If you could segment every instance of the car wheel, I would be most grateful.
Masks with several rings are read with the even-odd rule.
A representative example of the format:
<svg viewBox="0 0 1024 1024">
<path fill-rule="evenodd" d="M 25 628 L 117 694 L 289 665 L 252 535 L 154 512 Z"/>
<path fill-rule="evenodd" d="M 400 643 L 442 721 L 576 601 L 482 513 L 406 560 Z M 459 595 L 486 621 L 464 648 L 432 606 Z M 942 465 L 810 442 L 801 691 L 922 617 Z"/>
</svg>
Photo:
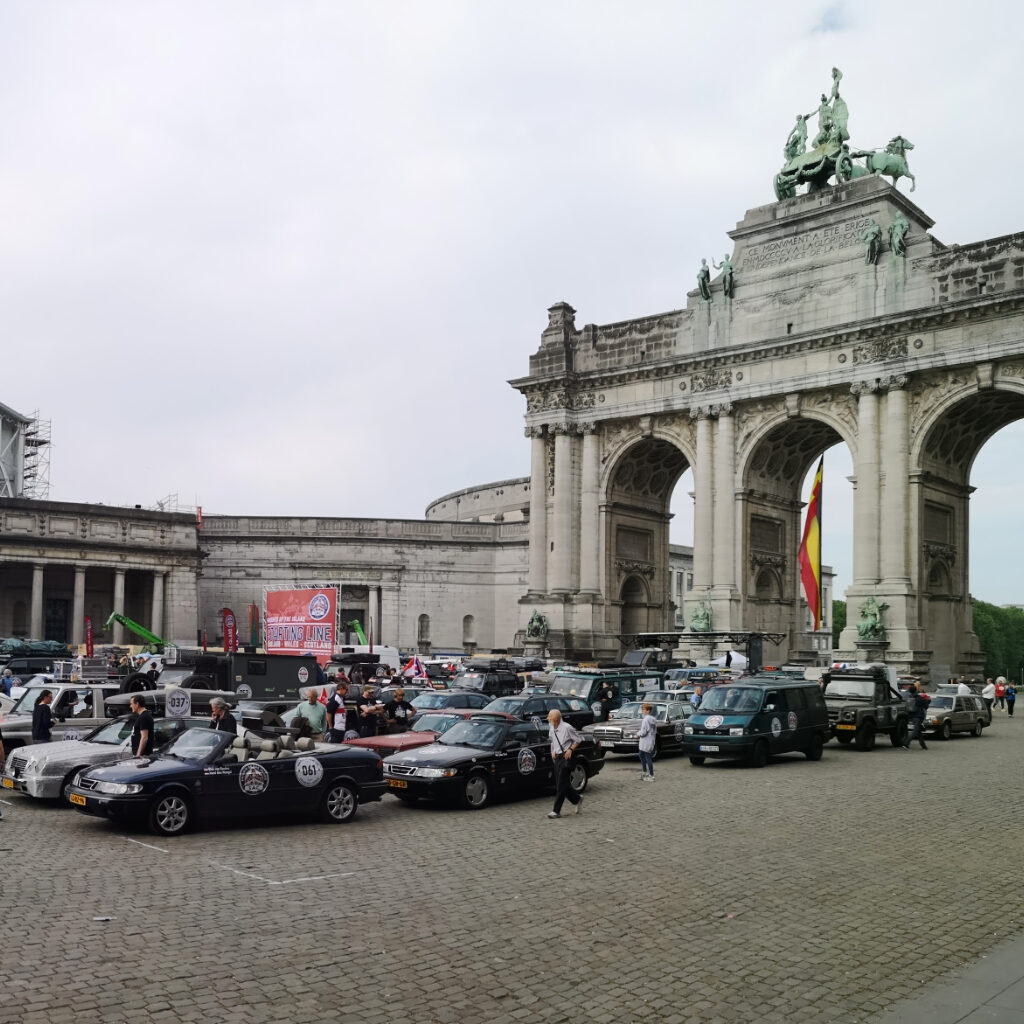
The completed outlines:
<svg viewBox="0 0 1024 1024">
<path fill-rule="evenodd" d="M 810 744 L 805 751 L 805 755 L 809 761 L 819 761 L 822 757 L 824 744 L 820 734 L 816 734 L 812 739 Z"/>
<path fill-rule="evenodd" d="M 975 723 L 973 731 L 974 736 L 978 737 L 982 736 L 984 727 L 982 722 L 979 718 Z"/>
<path fill-rule="evenodd" d="M 342 782 L 336 782 L 329 787 L 321 802 L 321 819 L 328 823 L 344 823 L 349 821 L 355 816 L 358 805 L 358 801 L 355 793 L 351 786 Z"/>
<path fill-rule="evenodd" d="M 952 726 L 950 721 L 948 718 L 943 724 L 939 735 L 942 740 L 945 741 L 950 739 L 952 734 Z"/>
<path fill-rule="evenodd" d="M 192 689 L 216 689 L 213 679 L 208 676 L 197 674 L 193 674 L 184 678 L 180 684 L 181 688 Z"/>
<path fill-rule="evenodd" d="M 60 796 L 59 798 L 62 805 L 67 806 L 72 806 L 70 799 L 70 790 L 73 779 L 78 772 L 84 770 L 85 766 L 79 766 L 68 772 L 61 784 Z"/>
<path fill-rule="evenodd" d="M 585 765 L 581 760 L 577 759 L 570 764 L 569 771 L 569 786 L 574 793 L 581 794 L 586 790 L 588 782 L 588 777 Z"/>
<path fill-rule="evenodd" d="M 461 795 L 461 803 L 466 809 L 475 810 L 483 809 L 489 803 L 490 789 L 487 777 L 477 772 L 469 776 L 465 781 Z"/>
<path fill-rule="evenodd" d="M 890 733 L 891 744 L 895 747 L 905 746 L 908 741 L 909 728 L 907 721 L 900 721 L 897 725 Z"/>
<path fill-rule="evenodd" d="M 852 741 L 853 737 L 848 733 L 837 733 L 835 737 L 837 741 L 842 745 L 848 745 Z"/>
<path fill-rule="evenodd" d="M 150 680 L 148 676 L 142 673 L 132 673 L 123 680 L 120 686 L 120 693 L 139 693 L 151 689 Z"/>
<path fill-rule="evenodd" d="M 869 751 L 874 748 L 876 735 L 875 731 L 875 727 L 873 723 L 867 722 L 857 729 L 855 735 L 855 740 L 856 748 L 861 751 Z"/>
<path fill-rule="evenodd" d="M 173 836 L 183 833 L 191 823 L 192 815 L 191 805 L 186 795 L 177 791 L 160 795 L 151 805 L 149 813 L 149 825 L 152 832 L 164 836 Z"/>
<path fill-rule="evenodd" d="M 705 762 L 706 758 L 703 756 L 695 755 L 691 755 L 689 758 L 691 765 L 698 766 L 702 766 Z"/>
<path fill-rule="evenodd" d="M 748 766 L 755 768 L 761 768 L 765 766 L 767 762 L 769 752 L 767 743 L 762 740 L 758 740 L 754 745 L 747 759 Z"/>
</svg>

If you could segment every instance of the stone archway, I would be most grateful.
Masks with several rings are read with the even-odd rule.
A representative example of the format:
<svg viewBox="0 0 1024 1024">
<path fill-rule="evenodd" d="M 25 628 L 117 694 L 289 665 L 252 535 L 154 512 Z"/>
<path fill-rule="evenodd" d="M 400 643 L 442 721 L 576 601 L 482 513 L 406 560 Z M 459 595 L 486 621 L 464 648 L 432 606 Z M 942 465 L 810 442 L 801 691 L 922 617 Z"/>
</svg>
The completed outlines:
<svg viewBox="0 0 1024 1024">
<path fill-rule="evenodd" d="M 643 579 L 635 575 L 630 575 L 623 582 L 620 590 L 621 620 L 620 631 L 624 634 L 637 634 L 649 631 L 649 594 Z"/>
</svg>

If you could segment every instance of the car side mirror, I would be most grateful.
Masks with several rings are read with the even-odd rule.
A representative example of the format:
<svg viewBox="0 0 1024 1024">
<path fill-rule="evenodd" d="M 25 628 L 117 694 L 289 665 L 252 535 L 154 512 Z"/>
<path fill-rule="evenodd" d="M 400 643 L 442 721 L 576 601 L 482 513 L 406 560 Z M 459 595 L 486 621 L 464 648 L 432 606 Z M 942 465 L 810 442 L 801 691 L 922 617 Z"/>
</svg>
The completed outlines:
<svg viewBox="0 0 1024 1024">
<path fill-rule="evenodd" d="M 765 704 L 764 710 L 769 712 L 775 710 L 775 704 L 771 703 Z"/>
</svg>

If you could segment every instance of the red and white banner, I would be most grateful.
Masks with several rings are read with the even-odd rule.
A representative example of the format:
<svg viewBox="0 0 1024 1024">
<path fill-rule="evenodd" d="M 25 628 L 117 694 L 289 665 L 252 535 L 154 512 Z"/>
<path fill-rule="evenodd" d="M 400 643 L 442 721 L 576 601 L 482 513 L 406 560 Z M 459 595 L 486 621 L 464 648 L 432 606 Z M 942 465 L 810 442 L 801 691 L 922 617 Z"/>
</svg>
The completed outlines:
<svg viewBox="0 0 1024 1024">
<path fill-rule="evenodd" d="M 237 621 L 233 611 L 227 608 L 222 609 L 223 623 L 223 644 L 225 653 L 233 653 L 238 651 Z"/>
<path fill-rule="evenodd" d="M 266 591 L 265 648 L 267 653 L 294 654 L 313 654 L 322 665 L 332 656 L 335 639 L 337 588 Z"/>
<path fill-rule="evenodd" d="M 85 616 L 85 634 L 86 656 L 90 658 L 94 656 L 94 639 L 92 619 L 91 616 Z"/>
</svg>

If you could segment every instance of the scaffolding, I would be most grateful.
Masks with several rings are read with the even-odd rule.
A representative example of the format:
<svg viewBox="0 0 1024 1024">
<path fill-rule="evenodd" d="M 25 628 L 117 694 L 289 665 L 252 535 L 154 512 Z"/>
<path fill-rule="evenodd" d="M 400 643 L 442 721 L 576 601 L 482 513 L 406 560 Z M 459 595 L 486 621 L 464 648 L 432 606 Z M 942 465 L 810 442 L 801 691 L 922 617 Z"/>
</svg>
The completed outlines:
<svg viewBox="0 0 1024 1024">
<path fill-rule="evenodd" d="M 40 419 L 39 410 L 35 410 L 24 428 L 24 465 L 22 497 L 40 500 L 45 500 L 49 497 L 50 478 L 51 421 Z"/>
</svg>

